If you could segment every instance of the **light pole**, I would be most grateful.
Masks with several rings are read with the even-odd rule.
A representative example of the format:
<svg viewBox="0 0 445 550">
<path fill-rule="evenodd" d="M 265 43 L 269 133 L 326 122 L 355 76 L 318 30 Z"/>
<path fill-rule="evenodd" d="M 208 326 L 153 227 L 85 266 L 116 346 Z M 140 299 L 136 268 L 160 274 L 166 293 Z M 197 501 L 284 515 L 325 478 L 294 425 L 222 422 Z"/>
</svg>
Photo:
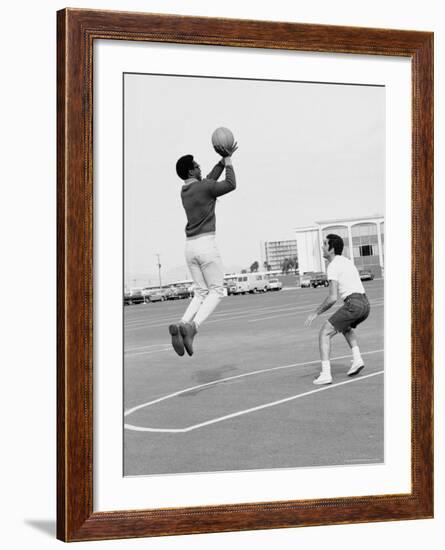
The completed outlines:
<svg viewBox="0 0 445 550">
<path fill-rule="evenodd" d="M 159 286 L 160 290 L 162 288 L 161 271 L 160 254 L 156 254 L 157 258 L 157 263 L 159 274 Z"/>
</svg>

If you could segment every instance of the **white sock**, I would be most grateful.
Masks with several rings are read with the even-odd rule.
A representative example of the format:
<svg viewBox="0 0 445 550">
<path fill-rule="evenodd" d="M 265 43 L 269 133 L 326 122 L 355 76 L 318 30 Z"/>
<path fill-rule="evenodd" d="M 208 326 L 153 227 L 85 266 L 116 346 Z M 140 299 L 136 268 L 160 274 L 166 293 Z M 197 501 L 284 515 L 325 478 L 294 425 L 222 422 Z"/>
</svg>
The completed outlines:
<svg viewBox="0 0 445 550">
<path fill-rule="evenodd" d="M 328 360 L 324 361 L 321 361 L 322 371 L 322 375 L 325 376 L 331 376 L 331 370 L 330 361 Z"/>
<path fill-rule="evenodd" d="M 358 346 L 354 346 L 353 348 L 352 346 L 352 353 L 354 362 L 358 362 L 362 360 L 359 348 Z"/>
</svg>

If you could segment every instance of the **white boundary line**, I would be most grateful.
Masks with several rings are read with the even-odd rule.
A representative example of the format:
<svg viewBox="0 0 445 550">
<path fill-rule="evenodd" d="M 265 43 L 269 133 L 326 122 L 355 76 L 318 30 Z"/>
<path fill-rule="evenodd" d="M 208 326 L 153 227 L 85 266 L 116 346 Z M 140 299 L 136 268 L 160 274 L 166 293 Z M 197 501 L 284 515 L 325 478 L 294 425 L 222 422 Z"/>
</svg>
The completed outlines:
<svg viewBox="0 0 445 550">
<path fill-rule="evenodd" d="M 129 353 L 137 351 L 145 350 L 145 351 L 155 347 L 160 347 L 165 346 L 165 342 L 159 342 L 161 343 L 147 345 L 145 346 L 140 346 L 138 347 L 125 349 L 124 353 L 126 354 Z"/>
<path fill-rule="evenodd" d="M 148 351 L 133 352 L 129 353 L 125 352 L 125 358 L 127 359 L 131 357 L 141 356 L 145 355 L 158 353 L 170 351 L 173 349 L 170 345 L 169 347 L 165 347 L 161 349 L 150 350 Z"/>
<path fill-rule="evenodd" d="M 147 321 L 143 314 L 145 312 L 140 309 L 136 312 L 128 312 L 128 318 L 125 322 L 126 328 L 133 325 L 135 326 L 141 323 L 146 323 Z M 234 306 L 234 302 L 230 303 L 226 302 L 228 309 L 220 309 L 213 314 L 214 317 L 225 316 L 232 314 L 238 314 L 238 312 L 244 312 L 249 308 L 245 308 Z M 288 302 L 280 305 L 259 305 L 261 306 L 250 308 L 251 312 L 278 308 L 284 306 L 289 306 L 296 307 Z M 312 302 L 314 296 L 304 296 L 304 298 L 299 300 L 298 303 L 300 307 L 305 307 L 318 305 L 318 302 Z M 163 317 L 153 319 L 153 322 L 157 322 L 160 320 L 169 320 L 175 312 L 175 310 L 172 306 L 172 311 L 166 312 L 168 311 L 163 312 Z M 171 306 L 181 304 L 183 300 L 180 301 L 170 302 Z M 371 302 L 375 299 L 368 296 Z M 304 303 L 304 301 L 309 299 L 308 303 Z M 136 315 L 139 311 L 142 315 Z M 229 308 L 234 307 L 234 309 Z"/>
<path fill-rule="evenodd" d="M 153 428 L 140 427 L 129 424 L 124 424 L 124 428 L 129 430 L 147 432 L 178 433 L 183 433 L 191 431 L 195 429 L 259 410 L 287 402 L 304 396 L 309 395 L 357 381 L 366 379 L 383 373 L 383 370 L 374 373 L 320 388 L 292 396 L 287 398 L 240 411 L 188 427 L 175 429 Z M 242 374 L 222 379 L 184 389 L 154 400 L 134 407 L 125 411 L 124 416 L 128 416 L 136 411 L 161 402 L 176 396 L 190 392 L 201 388 L 206 387 L 227 381 L 281 369 L 316 364 L 319 360 L 313 361 L 293 364 L 269 368 Z M 385 350 L 381 349 L 361 353 L 365 355 L 382 352 Z M 342 359 L 351 357 L 349 355 L 333 357 L 332 360 Z"/>
<path fill-rule="evenodd" d="M 291 315 L 295 313 L 305 313 L 313 311 L 313 308 L 295 312 L 296 311 L 286 312 L 282 313 L 278 315 L 274 315 L 265 317 L 263 317 L 252 319 L 247 320 L 248 323 L 258 322 L 260 321 L 277 318 L 281 318 L 282 317 Z M 375 307 L 384 306 L 383 302 L 379 303 L 374 302 L 371 306 Z M 329 314 L 326 312 L 327 315 L 331 315 L 332 313 L 333 312 L 329 312 Z"/>
<path fill-rule="evenodd" d="M 124 350 L 124 354 L 126 358 L 163 352 L 170 350 L 172 346 L 166 347 L 167 342 L 160 342 L 160 343 L 147 346 L 143 346 L 135 348 L 129 348 L 128 350 Z M 245 322 L 250 323 L 258 322 L 270 319 L 283 317 L 295 314 L 296 313 L 306 313 L 312 311 L 313 308 L 297 312 L 293 311 L 287 312 L 276 315 L 252 319 L 245 319 Z M 307 331 L 307 328 L 303 327 L 299 329 L 294 329 L 293 334 L 303 331 Z M 208 321 L 210 323 L 235 319 L 231 318 L 229 319 L 220 319 Z M 373 303 L 373 307 L 384 306 L 383 302 L 381 303 Z M 153 347 L 162 347 L 162 349 L 149 349 Z M 325 317 L 331 313 L 325 313 Z M 157 327 L 162 325 L 151 325 Z"/>
<path fill-rule="evenodd" d="M 207 321 L 205 325 L 216 323 L 237 320 L 243 320 L 247 322 L 256 322 L 269 319 L 293 315 L 296 315 L 313 311 L 313 307 L 306 309 L 298 309 L 300 308 L 309 306 L 285 306 L 284 308 L 278 309 L 274 312 L 267 312 L 270 313 L 277 313 L 280 311 L 284 312 L 277 315 L 268 316 L 249 320 L 248 317 L 255 313 L 250 310 L 245 310 L 234 315 L 223 318 L 212 319 Z M 125 327 L 125 330 L 130 331 L 145 329 L 157 328 L 165 326 L 166 322 L 158 323 L 145 325 L 137 325 Z M 371 301 L 371 306 L 376 307 L 382 306 L 384 305 L 383 301 Z M 292 311 L 288 310 L 292 307 Z M 313 304 L 314 306 L 318 304 Z"/>
<path fill-rule="evenodd" d="M 149 432 L 176 433 L 182 433 L 189 432 L 202 427 L 220 422 L 246 414 L 288 402 L 309 395 L 330 389 L 362 380 L 385 373 L 383 370 L 368 375 L 338 383 L 333 385 L 329 385 L 313 390 L 276 401 L 268 403 L 255 407 L 237 412 L 201 423 L 185 428 L 174 429 L 154 428 L 150 428 L 140 427 L 129 424 L 124 425 L 125 429 L 136 431 Z"/>
<path fill-rule="evenodd" d="M 269 313 L 274 313 L 274 311 L 266 312 L 266 310 L 286 311 L 290 309 L 295 310 L 315 306 L 319 303 L 309 303 L 307 304 L 298 304 L 300 305 L 285 304 L 263 307 L 248 308 L 246 307 L 223 311 L 219 311 L 213 314 L 214 319 L 208 322 L 217 322 L 221 320 L 225 320 L 224 317 L 232 316 L 230 319 L 251 314 L 261 314 L 262 312 Z M 125 323 L 125 329 L 129 330 L 142 327 L 153 327 L 162 326 L 158 323 L 161 321 L 167 321 L 172 319 L 174 312 L 169 315 L 164 317 L 149 320 L 145 319 L 140 319 L 133 323 Z"/>
</svg>

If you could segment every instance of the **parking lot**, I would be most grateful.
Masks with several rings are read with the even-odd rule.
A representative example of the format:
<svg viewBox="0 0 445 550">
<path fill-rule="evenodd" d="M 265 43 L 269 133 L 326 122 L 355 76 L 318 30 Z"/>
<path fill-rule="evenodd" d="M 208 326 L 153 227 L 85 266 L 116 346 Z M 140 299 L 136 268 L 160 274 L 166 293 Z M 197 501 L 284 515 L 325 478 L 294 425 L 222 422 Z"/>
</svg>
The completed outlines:
<svg viewBox="0 0 445 550">
<path fill-rule="evenodd" d="M 282 291 L 226 297 L 196 336 L 194 357 L 178 357 L 171 348 L 167 327 L 172 322 L 178 322 L 189 301 L 183 300 L 136 305 L 124 308 L 125 358 L 124 367 L 124 470 L 126 475 L 139 475 L 361 464 L 382 462 L 384 454 L 383 433 L 383 280 L 364 282 L 371 304 L 371 316 L 357 330 L 366 367 L 358 377 L 348 378 L 346 372 L 350 365 L 350 351 L 341 335 L 334 338 L 332 349 L 333 385 L 318 387 L 312 384 L 320 369 L 318 350 L 318 329 L 329 311 L 309 328 L 304 327 L 304 319 L 325 297 L 327 288 L 298 288 L 285 285 Z"/>
</svg>

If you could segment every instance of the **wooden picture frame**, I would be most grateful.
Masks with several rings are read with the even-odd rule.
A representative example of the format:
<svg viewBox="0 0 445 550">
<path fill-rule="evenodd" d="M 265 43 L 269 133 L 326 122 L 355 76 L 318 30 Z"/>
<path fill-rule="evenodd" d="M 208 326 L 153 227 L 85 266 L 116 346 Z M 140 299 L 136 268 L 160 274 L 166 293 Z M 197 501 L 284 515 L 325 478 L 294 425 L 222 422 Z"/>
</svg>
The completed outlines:
<svg viewBox="0 0 445 550">
<path fill-rule="evenodd" d="M 57 57 L 58 83 L 57 103 L 58 243 L 58 304 L 57 537 L 65 541 L 77 541 L 322 525 L 427 518 L 433 517 L 433 53 L 433 33 L 424 32 L 315 25 L 69 9 L 57 13 L 58 49 Z M 412 360 L 411 493 L 335 498 L 160 509 L 93 512 L 93 156 L 92 151 L 93 111 L 93 42 L 100 39 L 185 44 L 196 44 L 318 52 L 330 52 L 405 57 L 412 61 L 412 323 L 411 352 Z"/>
</svg>

